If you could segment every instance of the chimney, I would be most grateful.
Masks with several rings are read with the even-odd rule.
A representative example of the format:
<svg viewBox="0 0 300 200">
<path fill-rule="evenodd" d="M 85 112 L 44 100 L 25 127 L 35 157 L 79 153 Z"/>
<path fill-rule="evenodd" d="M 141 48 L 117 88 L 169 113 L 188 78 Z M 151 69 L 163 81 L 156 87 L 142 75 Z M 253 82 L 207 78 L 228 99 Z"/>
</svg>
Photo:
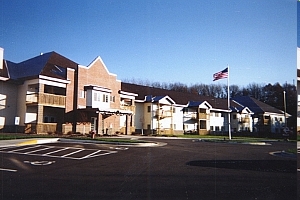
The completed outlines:
<svg viewBox="0 0 300 200">
<path fill-rule="evenodd" d="M 4 49 L 0 47 L 0 70 L 3 69 L 3 61 Z"/>
</svg>

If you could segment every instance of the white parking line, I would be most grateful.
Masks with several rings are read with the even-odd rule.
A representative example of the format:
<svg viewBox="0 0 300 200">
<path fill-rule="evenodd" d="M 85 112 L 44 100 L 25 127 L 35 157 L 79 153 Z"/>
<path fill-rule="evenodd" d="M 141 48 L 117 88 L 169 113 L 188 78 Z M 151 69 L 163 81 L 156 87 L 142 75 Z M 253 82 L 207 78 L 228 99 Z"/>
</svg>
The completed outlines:
<svg viewBox="0 0 300 200">
<path fill-rule="evenodd" d="M 117 153 L 117 151 L 110 150 L 88 149 L 72 147 L 46 146 L 48 145 L 32 145 L 25 147 L 21 147 L 11 146 L 10 148 L 0 149 L 0 152 L 5 153 L 13 153 L 23 155 L 30 155 L 47 157 L 58 158 L 63 158 L 79 160 L 90 158 L 107 155 L 115 153 Z"/>
<path fill-rule="evenodd" d="M 17 170 L 11 169 L 0 168 L 0 171 L 4 171 L 13 172 L 17 172 Z"/>
<path fill-rule="evenodd" d="M 31 154 L 35 152 L 46 150 L 53 148 L 54 147 L 48 147 L 40 149 L 39 149 L 28 152 L 24 153 L 27 154 Z"/>
<path fill-rule="evenodd" d="M 31 146 L 24 148 L 22 148 L 14 150 L 9 151 L 9 153 L 12 152 L 16 152 L 24 150 L 31 149 L 36 147 L 40 147 L 40 145 L 35 145 L 37 146 Z"/>
<path fill-rule="evenodd" d="M 66 154 L 60 157 L 66 157 L 80 152 L 84 150 L 85 149 L 79 149 L 79 150 L 72 152 L 68 154 Z"/>
<path fill-rule="evenodd" d="M 53 154 L 55 153 L 69 149 L 70 148 L 61 148 L 63 149 L 59 149 L 55 151 L 49 152 L 42 155 L 46 155 L 44 156 L 48 155 Z"/>
<path fill-rule="evenodd" d="M 82 159 L 92 157 L 94 155 L 100 152 L 101 152 L 101 150 L 97 150 L 99 151 L 96 151 L 81 158 L 84 158 Z"/>
</svg>

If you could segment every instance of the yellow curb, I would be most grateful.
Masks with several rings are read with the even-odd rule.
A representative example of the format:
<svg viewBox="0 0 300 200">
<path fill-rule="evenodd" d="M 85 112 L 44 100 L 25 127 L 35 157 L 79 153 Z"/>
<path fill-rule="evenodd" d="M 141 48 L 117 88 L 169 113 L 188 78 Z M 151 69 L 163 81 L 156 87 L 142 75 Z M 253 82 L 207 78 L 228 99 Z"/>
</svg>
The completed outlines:
<svg viewBox="0 0 300 200">
<path fill-rule="evenodd" d="M 31 140 L 23 142 L 17 144 L 17 146 L 29 145 L 36 144 L 37 144 L 37 140 Z"/>
</svg>

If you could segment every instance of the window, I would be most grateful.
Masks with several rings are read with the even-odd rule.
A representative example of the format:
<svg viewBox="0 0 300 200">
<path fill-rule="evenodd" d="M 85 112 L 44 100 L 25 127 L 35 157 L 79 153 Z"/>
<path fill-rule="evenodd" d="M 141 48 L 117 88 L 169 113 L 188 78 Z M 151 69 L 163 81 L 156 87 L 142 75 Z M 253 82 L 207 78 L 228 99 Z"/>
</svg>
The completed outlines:
<svg viewBox="0 0 300 200">
<path fill-rule="evenodd" d="M 236 114 L 233 114 L 233 119 L 237 119 L 237 118 Z"/>
<path fill-rule="evenodd" d="M 110 96 L 110 102 L 115 102 L 115 96 Z"/>
<path fill-rule="evenodd" d="M 189 129 L 188 128 L 188 125 L 185 125 L 184 123 L 183 128 L 185 130 Z"/>
<path fill-rule="evenodd" d="M 200 113 L 206 113 L 206 109 L 201 109 L 200 107 Z"/>
<path fill-rule="evenodd" d="M 212 125 L 211 127 L 210 125 L 210 131 L 213 131 L 214 130 Z"/>
<path fill-rule="evenodd" d="M 216 126 L 215 129 L 215 131 L 219 132 L 220 131 L 220 127 L 218 126 Z"/>
<path fill-rule="evenodd" d="M 151 106 L 149 106 L 148 105 L 147 110 L 148 113 L 151 112 Z"/>
<path fill-rule="evenodd" d="M 147 130 L 150 130 L 151 128 L 150 124 L 147 124 Z"/>
<path fill-rule="evenodd" d="M 171 107 L 170 109 L 174 114 L 176 111 L 177 110 L 173 107 Z"/>
<path fill-rule="evenodd" d="M 98 92 L 94 92 L 94 101 L 100 101 L 100 93 Z"/>
<path fill-rule="evenodd" d="M 85 91 L 81 90 L 80 91 L 80 95 L 79 93 L 80 97 L 81 98 L 85 98 Z"/>
<path fill-rule="evenodd" d="M 56 121 L 55 117 L 51 116 L 45 116 L 44 119 L 44 123 L 55 123 Z"/>
<path fill-rule="evenodd" d="M 200 120 L 200 129 L 206 129 L 206 120 Z"/>
<path fill-rule="evenodd" d="M 97 93 L 95 91 L 94 96 L 94 101 L 97 101 Z"/>
<path fill-rule="evenodd" d="M 108 102 L 109 96 L 107 94 L 103 94 L 103 102 L 109 103 Z"/>
</svg>

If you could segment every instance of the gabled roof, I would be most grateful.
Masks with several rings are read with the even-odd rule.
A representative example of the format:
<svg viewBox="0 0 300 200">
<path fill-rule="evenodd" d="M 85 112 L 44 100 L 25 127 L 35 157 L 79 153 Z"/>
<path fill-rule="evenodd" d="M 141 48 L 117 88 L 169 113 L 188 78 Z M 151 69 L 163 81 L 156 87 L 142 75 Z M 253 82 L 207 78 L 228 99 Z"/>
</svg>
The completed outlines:
<svg viewBox="0 0 300 200">
<path fill-rule="evenodd" d="M 208 108 L 209 109 L 211 109 L 211 105 L 206 101 L 189 101 L 188 105 L 186 106 L 190 108 L 196 108 L 194 107 L 198 108 L 202 106 L 204 106 Z"/>
<path fill-rule="evenodd" d="M 49 52 L 35 57 L 19 63 L 14 63 L 10 62 L 8 66 L 9 73 L 11 79 L 26 79 L 34 77 L 38 77 L 39 75 L 43 75 L 52 77 L 57 78 L 66 79 L 66 70 L 67 68 L 71 68 L 76 69 L 76 68 L 78 64 L 61 55 L 56 53 L 57 52 Z"/>
<path fill-rule="evenodd" d="M 248 107 L 254 114 L 262 114 L 267 112 L 270 113 L 276 113 L 281 114 L 285 113 L 283 111 L 271 106 L 260 101 L 254 98 L 247 96 L 240 96 L 233 98 L 233 100 L 243 105 L 244 106 Z"/>
<path fill-rule="evenodd" d="M 205 102 L 203 101 L 189 101 L 187 108 L 188 107 L 198 107 L 203 103 Z"/>
<path fill-rule="evenodd" d="M 175 102 L 167 95 L 161 96 L 157 96 L 147 95 L 144 100 L 146 101 L 144 102 L 160 102 L 161 100 L 165 100 L 169 103 L 167 104 L 175 104 Z"/>
<path fill-rule="evenodd" d="M 197 94 L 194 94 L 185 92 L 181 92 L 163 89 L 145 86 L 137 85 L 136 84 L 124 83 L 122 81 L 121 86 L 121 90 L 126 92 L 130 92 L 138 94 L 139 95 L 135 98 L 138 100 L 144 100 L 146 95 L 147 96 L 164 96 L 168 95 L 171 99 L 175 101 L 176 104 L 185 105 L 187 105 L 189 101 L 206 101 L 211 105 L 213 109 L 228 110 L 227 101 L 227 99 L 223 99 L 205 96 L 201 96 Z M 235 107 L 241 106 L 238 103 L 231 101 L 231 105 Z"/>
</svg>

